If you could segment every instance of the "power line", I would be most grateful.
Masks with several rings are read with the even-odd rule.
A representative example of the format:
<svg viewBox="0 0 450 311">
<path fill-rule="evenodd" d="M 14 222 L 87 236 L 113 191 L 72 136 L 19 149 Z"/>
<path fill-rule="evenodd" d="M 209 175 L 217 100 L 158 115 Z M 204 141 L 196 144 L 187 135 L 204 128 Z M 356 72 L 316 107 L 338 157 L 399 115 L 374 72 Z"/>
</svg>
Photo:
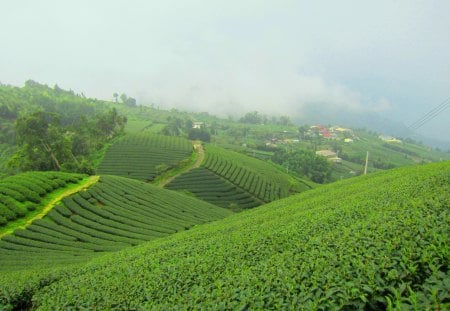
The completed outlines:
<svg viewBox="0 0 450 311">
<path fill-rule="evenodd" d="M 415 125 L 412 129 L 415 130 L 419 128 L 430 121 L 436 117 L 442 112 L 449 107 L 450 107 L 450 104 L 447 105 L 438 111 L 437 111 L 433 114 L 428 117 L 428 118 L 423 120 L 419 123 Z"/>
<path fill-rule="evenodd" d="M 447 99 L 424 115 L 419 119 L 411 124 L 409 128 L 413 130 L 417 130 L 418 129 L 436 117 L 450 106 L 450 98 L 447 98 Z"/>
<path fill-rule="evenodd" d="M 434 108 L 419 119 L 410 125 L 409 127 L 412 128 L 417 126 L 428 119 L 432 117 L 436 114 L 440 114 L 439 113 L 447 108 L 449 103 L 447 103 L 450 99 L 449 97 L 448 99 L 444 100 L 441 104 Z"/>
</svg>

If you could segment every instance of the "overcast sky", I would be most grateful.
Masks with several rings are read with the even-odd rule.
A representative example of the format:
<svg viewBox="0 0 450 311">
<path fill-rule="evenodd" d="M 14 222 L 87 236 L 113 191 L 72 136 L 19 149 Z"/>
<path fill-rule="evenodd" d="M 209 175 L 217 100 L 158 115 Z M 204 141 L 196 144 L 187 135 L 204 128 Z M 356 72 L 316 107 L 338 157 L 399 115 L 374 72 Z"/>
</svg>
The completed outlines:
<svg viewBox="0 0 450 311">
<path fill-rule="evenodd" d="M 286 114 L 301 113 L 303 106 L 312 104 L 357 111 L 376 111 L 408 125 L 450 96 L 450 0 L 376 0 L 257 1 L 235 0 L 123 1 L 6 0 L 0 2 L 1 17 L 0 22 L 0 82 L 20 86 L 28 79 L 84 93 L 88 96 L 111 100 L 114 92 L 125 93 L 138 99 L 138 103 L 154 103 L 162 107 L 176 107 L 187 110 L 206 111 L 222 115 L 257 110 L 267 113 Z M 450 107 L 420 130 L 440 135 L 442 139 L 450 140 Z"/>
</svg>

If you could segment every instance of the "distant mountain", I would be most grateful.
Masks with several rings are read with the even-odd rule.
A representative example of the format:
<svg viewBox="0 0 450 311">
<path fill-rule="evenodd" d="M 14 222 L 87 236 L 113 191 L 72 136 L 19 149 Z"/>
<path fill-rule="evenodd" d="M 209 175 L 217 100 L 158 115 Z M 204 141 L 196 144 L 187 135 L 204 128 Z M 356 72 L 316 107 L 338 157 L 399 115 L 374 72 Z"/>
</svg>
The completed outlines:
<svg viewBox="0 0 450 311">
<path fill-rule="evenodd" d="M 334 107 L 330 106 L 325 109 L 323 104 L 317 105 L 311 104 L 301 109 L 302 113 L 296 117 L 293 117 L 293 120 L 300 123 L 315 124 L 338 124 L 356 128 L 363 128 L 383 134 L 403 138 L 409 138 L 433 148 L 437 147 L 446 150 L 450 150 L 450 142 L 424 136 L 416 133 L 402 123 L 383 116 L 380 114 L 375 112 L 361 111 L 356 111 L 339 107 Z"/>
</svg>

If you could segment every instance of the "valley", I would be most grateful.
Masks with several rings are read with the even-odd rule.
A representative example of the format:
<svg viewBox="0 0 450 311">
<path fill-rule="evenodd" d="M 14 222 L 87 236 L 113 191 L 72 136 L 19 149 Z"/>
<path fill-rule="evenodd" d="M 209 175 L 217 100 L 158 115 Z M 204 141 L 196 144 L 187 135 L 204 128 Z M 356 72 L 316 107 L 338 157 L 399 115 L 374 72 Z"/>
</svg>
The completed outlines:
<svg viewBox="0 0 450 311">
<path fill-rule="evenodd" d="M 450 154 L 404 139 L 387 137 L 362 129 L 351 129 L 339 126 L 295 125 L 282 118 L 264 123 L 248 123 L 248 118 L 238 120 L 222 119 L 208 114 L 165 110 L 90 99 L 29 82 L 23 89 L 0 88 L 0 98 L 22 93 L 21 105 L 3 104 L 12 113 L 2 119 L 4 126 L 17 134 L 12 136 L 3 131 L 0 189 L 0 308 L 7 310 L 26 309 L 199 309 L 297 309 L 382 309 L 427 308 L 444 309 L 449 306 L 448 281 L 448 254 L 450 207 Z M 50 97 L 50 110 L 25 94 L 31 94 Z M 72 115 L 66 114 L 62 106 L 71 108 Z M 363 168 L 368 153 L 367 175 Z"/>
</svg>

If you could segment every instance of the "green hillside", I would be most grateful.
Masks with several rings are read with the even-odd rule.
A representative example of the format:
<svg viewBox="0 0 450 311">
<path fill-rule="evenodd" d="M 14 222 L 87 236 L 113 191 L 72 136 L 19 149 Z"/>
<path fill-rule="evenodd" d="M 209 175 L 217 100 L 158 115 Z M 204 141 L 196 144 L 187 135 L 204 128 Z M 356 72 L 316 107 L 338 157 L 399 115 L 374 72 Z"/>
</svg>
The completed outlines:
<svg viewBox="0 0 450 311">
<path fill-rule="evenodd" d="M 385 169 L 396 167 L 437 161 L 441 161 L 450 157 L 448 153 L 441 152 L 425 146 L 412 143 L 407 141 L 396 142 L 386 142 L 379 138 L 376 134 L 361 130 L 355 131 L 358 139 L 349 144 L 341 143 L 342 150 L 341 155 L 346 159 L 359 164 L 364 164 L 366 153 L 368 150 L 370 154 L 369 165 L 374 168 Z"/>
<path fill-rule="evenodd" d="M 362 309 L 366 310 L 393 309 L 444 310 L 450 307 L 448 263 L 450 232 L 448 224 L 450 220 L 450 162 L 403 168 L 338 182 L 237 214 L 215 223 L 205 225 L 108 256 L 96 259 L 84 267 L 49 272 L 37 270 L 3 273 L 0 278 L 0 301 L 4 304 L 45 309 L 64 308 L 111 309 L 270 309 Z"/>
<path fill-rule="evenodd" d="M 137 181 L 115 176 L 102 176 L 98 182 L 88 189 L 79 192 L 65 198 L 42 219 L 38 219 L 24 229 L 15 230 L 14 234 L 4 236 L 0 241 L 0 259 L 2 263 L 1 270 L 39 265 L 46 263 L 56 264 L 81 260 L 88 258 L 99 252 L 114 251 L 190 228 L 194 225 L 225 217 L 232 214 L 228 211 L 175 192 L 171 192 Z"/>
<path fill-rule="evenodd" d="M 239 208 L 251 208 L 265 203 L 250 193 L 236 186 L 218 175 L 203 167 L 201 167 L 189 171 L 173 180 L 172 182 L 167 185 L 167 189 L 175 190 L 188 191 L 200 199 L 221 207 L 228 208 L 233 208 L 234 205 Z"/>
<path fill-rule="evenodd" d="M 85 175 L 56 172 L 28 172 L 17 175 L 0 179 L 0 234 L 17 223 L 22 223 L 21 219 L 26 219 L 40 212 L 44 206 L 55 194 L 65 190 L 67 188 L 79 183 L 86 177 Z"/>
<path fill-rule="evenodd" d="M 93 174 L 93 168 L 95 160 L 101 154 L 104 146 L 122 133 L 127 120 L 125 116 L 118 114 L 116 108 L 117 104 L 86 97 L 82 94 L 77 94 L 71 90 L 64 90 L 57 86 L 51 87 L 28 79 L 22 87 L 16 87 L 0 84 L 0 176 L 16 174 L 19 172 L 56 170 L 60 171 Z"/>
<path fill-rule="evenodd" d="M 235 205 L 240 208 L 247 208 L 256 206 L 288 196 L 290 194 L 307 190 L 312 189 L 312 183 L 306 183 L 296 179 L 280 170 L 276 167 L 267 162 L 238 153 L 211 145 L 206 145 L 205 159 L 201 167 L 190 171 L 174 179 L 167 187 L 174 190 L 185 190 L 204 200 L 222 207 L 229 207 Z"/>
<path fill-rule="evenodd" d="M 180 137 L 165 136 L 143 133 L 128 134 L 112 145 L 107 151 L 97 170 L 99 174 L 106 174 L 122 176 L 142 180 L 152 180 L 159 174 L 172 167 L 178 165 L 181 161 L 189 158 L 193 152 L 193 148 L 191 142 Z"/>
</svg>

